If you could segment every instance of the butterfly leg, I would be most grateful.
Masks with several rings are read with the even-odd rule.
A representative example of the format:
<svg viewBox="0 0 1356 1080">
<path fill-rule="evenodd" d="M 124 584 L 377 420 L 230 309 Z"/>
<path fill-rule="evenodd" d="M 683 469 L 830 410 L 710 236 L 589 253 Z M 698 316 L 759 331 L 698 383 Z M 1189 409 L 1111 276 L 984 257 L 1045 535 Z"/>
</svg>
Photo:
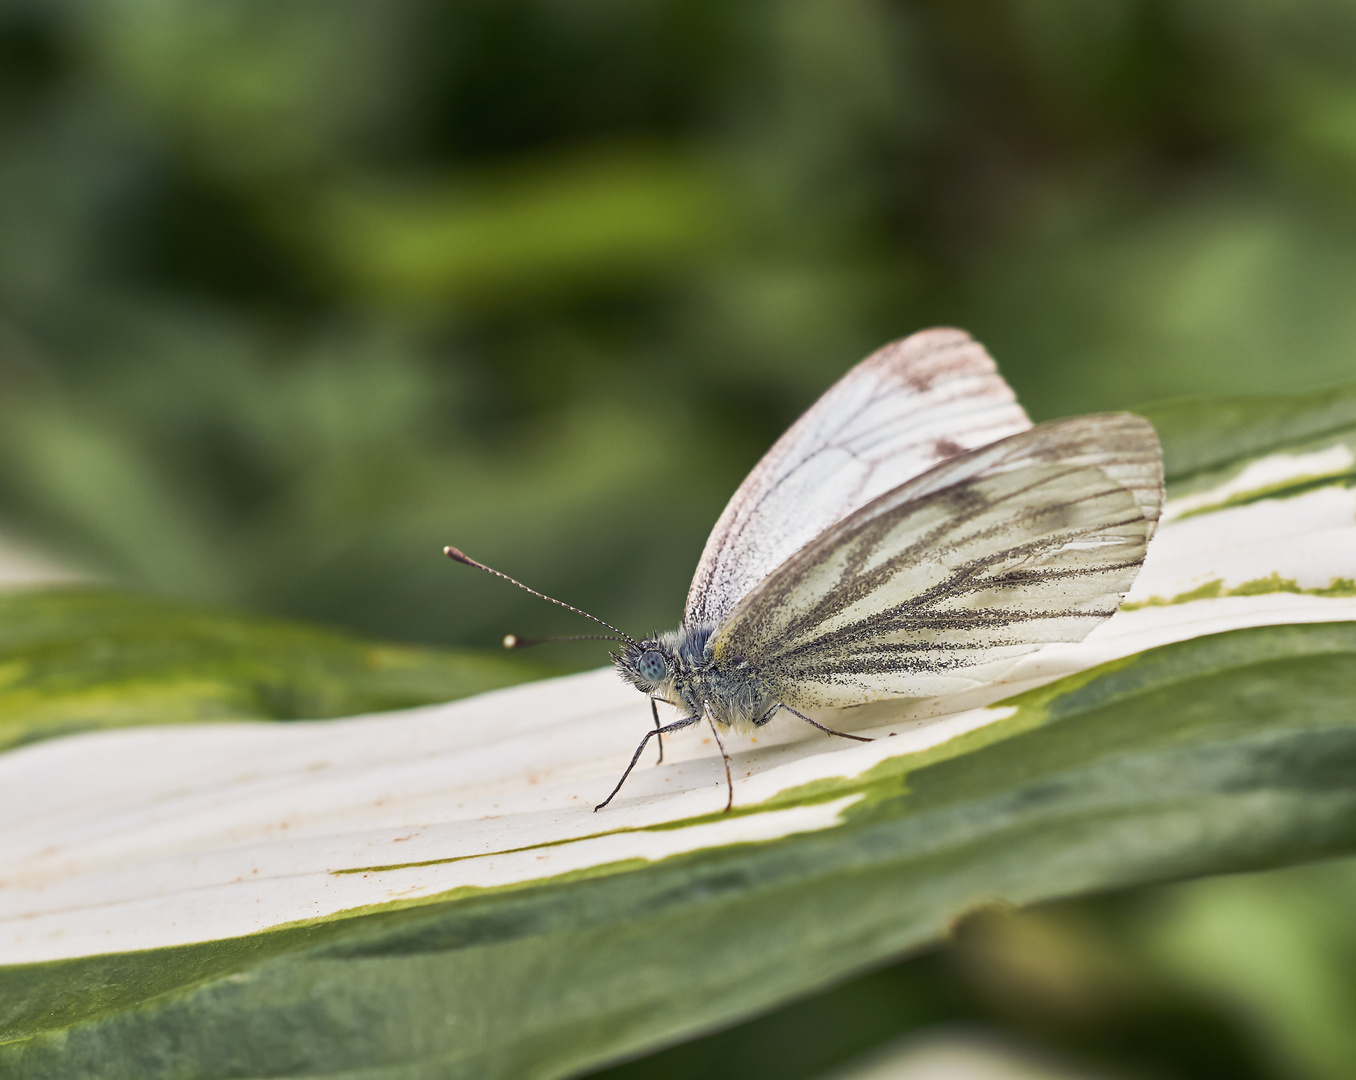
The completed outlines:
<svg viewBox="0 0 1356 1080">
<path fill-rule="evenodd" d="M 728 812 L 732 809 L 733 799 L 733 790 L 729 758 L 725 750 L 713 718 L 708 713 L 707 718 L 716 741 L 722 755 L 727 783 L 727 804 L 724 812 Z"/>
<path fill-rule="evenodd" d="M 784 704 L 780 704 L 779 707 L 785 709 L 814 727 L 828 734 L 843 737 L 857 741 L 868 742 L 873 740 L 867 737 L 858 736 L 831 729 L 818 723 L 807 716 Z"/>
<path fill-rule="evenodd" d="M 656 741 L 658 745 L 659 753 L 657 764 L 662 764 L 664 759 L 662 736 L 660 733 L 661 725 L 657 712 L 657 699 L 651 698 L 652 711 L 656 732 Z"/>
<path fill-rule="evenodd" d="M 767 724 L 771 720 L 778 710 L 784 707 L 782 704 L 774 704 L 768 711 L 752 723 L 754 727 L 761 727 Z"/>
<path fill-rule="evenodd" d="M 647 731 L 620 780 L 606 799 L 601 803 L 594 807 L 595 812 L 602 809 L 609 804 L 622 787 L 637 763 L 651 737 L 658 737 L 682 729 L 695 723 L 700 719 L 700 715 L 694 715 L 648 732 Z"/>
</svg>

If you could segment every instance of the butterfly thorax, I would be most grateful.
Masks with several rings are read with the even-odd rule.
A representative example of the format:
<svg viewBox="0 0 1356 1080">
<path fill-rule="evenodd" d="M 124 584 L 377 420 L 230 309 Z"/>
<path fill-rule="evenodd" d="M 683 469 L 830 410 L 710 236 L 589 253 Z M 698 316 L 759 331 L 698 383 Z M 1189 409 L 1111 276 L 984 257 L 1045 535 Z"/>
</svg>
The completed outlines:
<svg viewBox="0 0 1356 1080">
<path fill-rule="evenodd" d="M 748 730 L 772 703 L 757 671 L 740 657 L 718 665 L 710 645 L 717 626 L 708 623 L 681 627 L 630 645 L 621 653 L 614 655 L 614 662 L 622 678 L 648 696 L 667 702 L 690 715 L 708 715 L 721 725 Z"/>
</svg>

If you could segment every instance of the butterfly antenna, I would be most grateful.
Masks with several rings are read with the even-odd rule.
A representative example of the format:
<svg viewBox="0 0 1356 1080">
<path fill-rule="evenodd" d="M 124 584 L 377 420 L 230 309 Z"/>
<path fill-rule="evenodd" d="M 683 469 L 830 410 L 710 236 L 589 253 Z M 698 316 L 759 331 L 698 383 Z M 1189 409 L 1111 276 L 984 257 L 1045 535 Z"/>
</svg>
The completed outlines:
<svg viewBox="0 0 1356 1080">
<path fill-rule="evenodd" d="M 551 597 L 527 586 L 506 574 L 473 560 L 458 549 L 450 545 L 444 548 L 444 553 L 453 560 L 484 571 L 503 579 L 520 588 L 544 600 L 583 616 L 607 628 L 620 636 L 615 640 L 623 640 L 638 648 L 639 643 L 619 629 L 604 621 L 580 609 Z M 509 645 L 506 637 L 505 642 L 506 647 L 516 647 Z"/>
<path fill-rule="evenodd" d="M 555 636 L 536 638 L 527 638 L 512 634 L 507 634 L 503 640 L 503 648 L 508 649 L 521 649 L 546 643 L 570 641 L 595 640 L 608 640 L 621 641 L 625 639 L 616 635 L 581 635 Z"/>
</svg>

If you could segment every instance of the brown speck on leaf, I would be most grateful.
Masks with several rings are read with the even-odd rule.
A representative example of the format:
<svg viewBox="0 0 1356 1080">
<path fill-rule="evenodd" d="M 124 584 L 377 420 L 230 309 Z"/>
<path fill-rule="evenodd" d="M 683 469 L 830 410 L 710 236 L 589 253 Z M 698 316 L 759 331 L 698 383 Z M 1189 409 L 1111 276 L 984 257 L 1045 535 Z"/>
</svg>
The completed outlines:
<svg viewBox="0 0 1356 1080">
<path fill-rule="evenodd" d="M 940 458 L 949 458 L 964 452 L 964 447 L 950 439 L 944 438 L 939 438 L 934 444 L 934 453 Z"/>
</svg>

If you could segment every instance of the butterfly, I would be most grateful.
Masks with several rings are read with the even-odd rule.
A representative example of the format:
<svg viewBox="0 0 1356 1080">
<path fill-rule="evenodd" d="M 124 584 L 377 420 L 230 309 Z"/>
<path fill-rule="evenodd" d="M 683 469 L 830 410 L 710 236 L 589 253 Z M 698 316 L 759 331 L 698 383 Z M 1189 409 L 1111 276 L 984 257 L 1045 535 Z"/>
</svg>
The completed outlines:
<svg viewBox="0 0 1356 1080">
<path fill-rule="evenodd" d="M 756 731 L 783 711 L 832 736 L 871 741 L 821 724 L 806 713 L 885 700 L 944 697 L 993 682 L 1019 658 L 1053 642 L 1078 642 L 1117 610 L 1142 565 L 1164 501 L 1161 450 L 1151 423 L 1130 413 L 1103 413 L 1033 425 L 983 347 L 962 330 L 936 327 L 886 345 L 850 370 L 783 434 L 734 493 L 705 544 L 678 628 L 640 641 L 567 603 L 527 590 L 609 628 L 623 647 L 611 657 L 620 677 L 650 698 L 653 722 L 600 811 L 619 793 L 652 738 L 661 738 L 706 720 L 726 764 L 727 811 L 733 806 L 733 786 L 721 731 Z M 448 556 L 529 588 L 449 547 Z M 680 719 L 661 725 L 657 703 L 678 707 Z M 536 644 L 509 636 L 506 646 Z"/>
</svg>

